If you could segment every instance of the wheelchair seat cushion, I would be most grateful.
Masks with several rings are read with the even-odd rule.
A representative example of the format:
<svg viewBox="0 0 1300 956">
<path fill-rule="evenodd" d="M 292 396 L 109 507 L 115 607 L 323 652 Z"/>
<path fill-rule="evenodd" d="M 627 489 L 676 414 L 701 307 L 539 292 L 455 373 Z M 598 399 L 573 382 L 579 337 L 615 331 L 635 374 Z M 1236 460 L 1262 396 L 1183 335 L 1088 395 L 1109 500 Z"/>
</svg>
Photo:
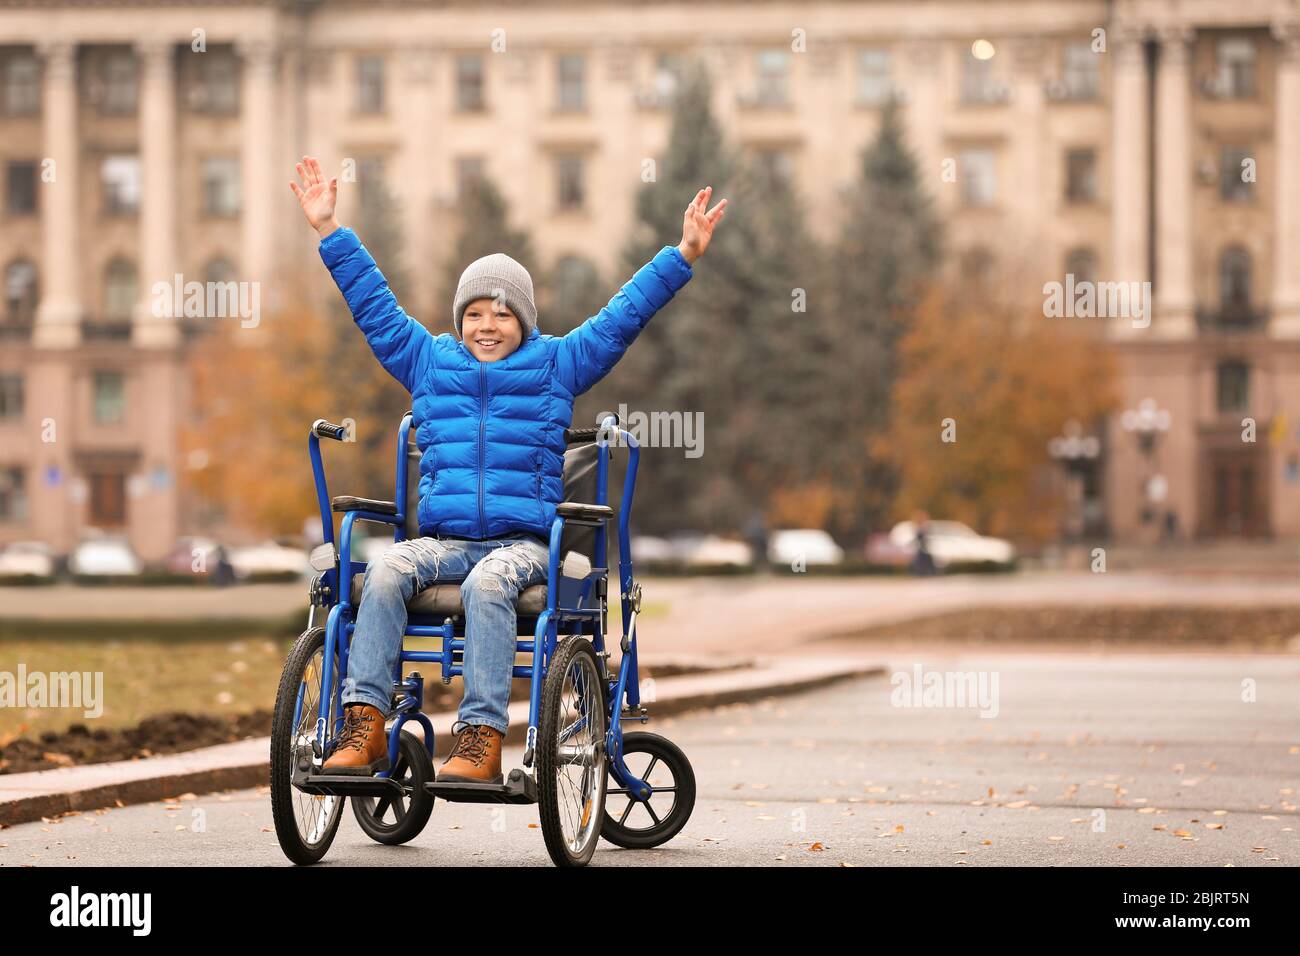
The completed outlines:
<svg viewBox="0 0 1300 956">
<path fill-rule="evenodd" d="M 436 583 L 413 596 L 407 605 L 408 613 L 441 617 L 464 615 L 459 583 Z M 544 583 L 528 587 L 520 595 L 516 602 L 516 612 L 520 615 L 539 615 L 545 610 L 547 598 L 547 587 Z M 364 573 L 358 573 L 353 576 L 351 601 L 354 606 L 359 606 L 362 597 Z"/>
</svg>

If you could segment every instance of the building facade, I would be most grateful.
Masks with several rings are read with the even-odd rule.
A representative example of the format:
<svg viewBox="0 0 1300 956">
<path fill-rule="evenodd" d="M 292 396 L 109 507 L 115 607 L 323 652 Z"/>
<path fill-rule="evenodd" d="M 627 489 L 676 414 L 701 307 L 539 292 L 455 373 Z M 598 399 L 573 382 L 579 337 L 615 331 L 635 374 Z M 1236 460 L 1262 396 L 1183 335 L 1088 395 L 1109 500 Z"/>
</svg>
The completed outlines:
<svg viewBox="0 0 1300 956">
<path fill-rule="evenodd" d="M 274 309 L 289 270 L 313 267 L 314 243 L 286 186 L 296 158 L 312 152 L 345 183 L 340 218 L 377 181 L 399 197 L 409 272 L 418 278 L 408 309 L 424 318 L 447 311 L 432 281 L 451 238 L 439 222 L 467 181 L 489 174 L 549 267 L 614 270 L 619 244 L 589 238 L 627 236 L 645 164 L 666 146 L 672 91 L 688 56 L 711 67 L 716 111 L 728 135 L 766 172 L 795 182 L 823 239 L 838 227 L 838 202 L 889 98 L 901 99 L 911 144 L 948 229 L 955 267 L 975 275 L 1001 273 L 1037 296 L 1045 282 L 1137 283 L 1154 295 L 1151 311 L 1097 320 L 1098 339 L 1116 355 L 1122 412 L 1095 428 L 1100 455 L 1071 464 L 1083 488 L 1082 519 L 1089 531 L 1129 541 L 1162 535 L 1300 537 L 1300 124 L 1300 8 L 1294 0 L 1045 0 L 695 4 L 687 17 L 674 6 L 595 2 L 484 7 L 458 2 L 73 2 L 0 0 L 0 262 L 6 299 L 0 321 L 0 541 L 44 539 L 65 552 L 93 529 L 125 534 L 144 558 L 159 558 L 186 528 L 185 471 L 203 463 L 177 450 L 188 402 L 187 350 L 202 346 L 202 328 L 160 303 L 159 287 L 257 285 L 262 310 Z M 220 308 L 206 322 L 247 319 Z"/>
</svg>

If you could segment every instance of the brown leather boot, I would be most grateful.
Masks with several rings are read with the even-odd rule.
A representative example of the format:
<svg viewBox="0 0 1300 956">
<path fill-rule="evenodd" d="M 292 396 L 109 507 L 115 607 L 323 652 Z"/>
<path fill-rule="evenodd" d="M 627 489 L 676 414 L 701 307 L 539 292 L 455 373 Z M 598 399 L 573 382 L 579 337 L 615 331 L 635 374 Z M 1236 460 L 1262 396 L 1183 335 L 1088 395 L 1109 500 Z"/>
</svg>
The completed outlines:
<svg viewBox="0 0 1300 956">
<path fill-rule="evenodd" d="M 457 736 L 456 744 L 443 766 L 435 775 L 437 782 L 449 782 L 499 784 L 503 782 L 501 769 L 502 747 L 504 734 L 487 725 L 466 725 Z"/>
<path fill-rule="evenodd" d="M 390 769 L 384 716 L 378 708 L 368 704 L 355 703 L 344 706 L 344 727 L 333 753 L 323 764 L 323 772 L 330 774 L 369 775 Z"/>
</svg>

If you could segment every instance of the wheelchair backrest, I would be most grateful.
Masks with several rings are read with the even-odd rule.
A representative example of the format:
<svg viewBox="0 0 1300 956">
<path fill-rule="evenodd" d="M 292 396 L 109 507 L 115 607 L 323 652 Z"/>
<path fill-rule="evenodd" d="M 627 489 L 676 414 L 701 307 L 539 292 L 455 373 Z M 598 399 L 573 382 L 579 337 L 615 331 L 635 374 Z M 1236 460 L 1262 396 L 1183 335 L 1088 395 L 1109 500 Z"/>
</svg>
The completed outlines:
<svg viewBox="0 0 1300 956">
<path fill-rule="evenodd" d="M 568 445 L 566 450 L 563 468 L 564 500 L 573 502 L 596 503 L 599 455 L 601 450 L 592 440 Z M 408 538 L 418 537 L 419 467 L 421 454 L 413 442 L 408 449 L 408 470 L 405 532 Z M 568 525 L 563 535 L 561 557 L 572 550 L 581 553 L 594 563 L 597 528 L 584 526 Z M 618 508 L 618 502 L 614 500 L 615 512 Z"/>
</svg>

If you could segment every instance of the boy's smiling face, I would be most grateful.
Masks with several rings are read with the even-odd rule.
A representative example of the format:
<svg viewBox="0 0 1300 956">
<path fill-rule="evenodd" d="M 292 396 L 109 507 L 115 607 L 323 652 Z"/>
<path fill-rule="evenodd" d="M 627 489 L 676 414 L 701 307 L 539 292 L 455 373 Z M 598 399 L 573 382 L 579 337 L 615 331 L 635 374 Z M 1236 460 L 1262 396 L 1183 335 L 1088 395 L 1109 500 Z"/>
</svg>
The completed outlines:
<svg viewBox="0 0 1300 956">
<path fill-rule="evenodd" d="M 518 349 L 522 341 L 522 325 L 512 311 L 501 301 L 490 298 L 480 298 L 470 302 L 463 314 L 461 326 L 463 342 L 471 353 L 481 362 L 493 362 L 504 358 Z"/>
</svg>

